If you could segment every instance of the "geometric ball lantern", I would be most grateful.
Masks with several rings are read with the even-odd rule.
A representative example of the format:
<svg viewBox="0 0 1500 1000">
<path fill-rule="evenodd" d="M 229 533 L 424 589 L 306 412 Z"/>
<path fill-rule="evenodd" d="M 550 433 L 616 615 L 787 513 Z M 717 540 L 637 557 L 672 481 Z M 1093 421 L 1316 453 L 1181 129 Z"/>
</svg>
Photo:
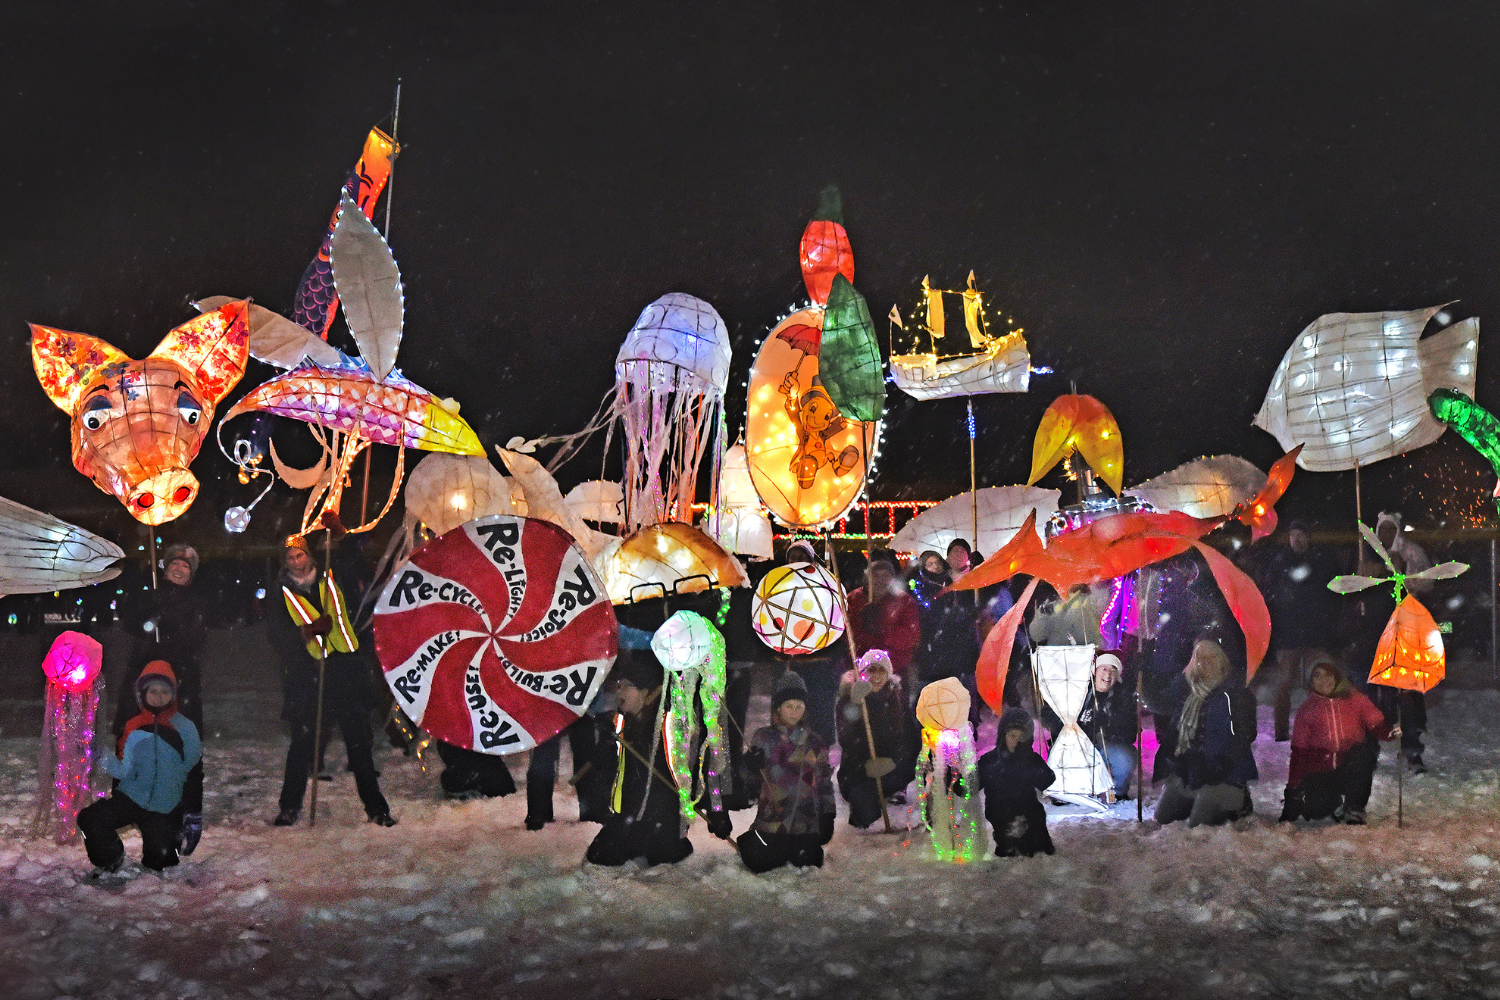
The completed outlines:
<svg viewBox="0 0 1500 1000">
<path fill-rule="evenodd" d="M 841 637 L 845 627 L 842 589 L 833 576 L 821 566 L 798 562 L 775 568 L 763 578 L 757 589 L 752 606 L 752 623 L 756 632 L 767 645 L 778 652 L 791 655 L 805 654 L 823 649 Z"/>
</svg>

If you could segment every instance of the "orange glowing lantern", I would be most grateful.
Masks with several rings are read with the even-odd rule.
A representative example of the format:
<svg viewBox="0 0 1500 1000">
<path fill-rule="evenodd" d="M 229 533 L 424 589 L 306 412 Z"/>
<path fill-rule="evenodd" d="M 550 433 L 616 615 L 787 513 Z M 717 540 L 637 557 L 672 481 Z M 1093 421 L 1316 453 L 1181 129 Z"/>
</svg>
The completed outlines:
<svg viewBox="0 0 1500 1000">
<path fill-rule="evenodd" d="M 879 421 L 865 423 L 850 419 L 838 411 L 818 378 L 818 355 L 823 317 L 818 309 L 798 310 L 776 326 L 761 348 L 750 376 L 746 438 L 752 484 L 766 507 L 780 522 L 797 527 L 813 527 L 834 521 L 847 511 L 861 492 L 878 433 Z"/>
<path fill-rule="evenodd" d="M 1425 693 L 1445 678 L 1445 652 L 1439 627 L 1428 610 L 1413 595 L 1407 594 L 1391 616 L 1381 636 L 1368 682 Z"/>
<path fill-rule="evenodd" d="M 1039 424 L 1034 441 L 1032 469 L 1027 485 L 1032 485 L 1075 449 L 1089 466 L 1117 494 L 1121 493 L 1123 481 L 1123 440 L 1117 423 L 1108 409 L 1094 397 L 1080 394 L 1062 395 L 1047 408 Z"/>
<path fill-rule="evenodd" d="M 852 249 L 843 221 L 840 192 L 836 186 L 830 186 L 821 193 L 819 208 L 806 227 L 800 243 L 800 261 L 806 287 L 813 302 L 821 306 L 827 302 L 834 277 L 840 273 L 852 283 L 854 272 Z"/>
</svg>

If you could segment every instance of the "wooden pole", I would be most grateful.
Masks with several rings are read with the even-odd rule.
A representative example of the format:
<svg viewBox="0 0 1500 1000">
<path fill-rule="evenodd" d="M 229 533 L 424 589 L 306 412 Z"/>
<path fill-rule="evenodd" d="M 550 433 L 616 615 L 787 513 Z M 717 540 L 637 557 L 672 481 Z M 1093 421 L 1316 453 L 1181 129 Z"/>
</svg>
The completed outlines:
<svg viewBox="0 0 1500 1000">
<path fill-rule="evenodd" d="M 1359 523 L 1363 524 L 1362 513 L 1362 505 L 1360 471 L 1360 466 L 1356 463 L 1354 467 L 1355 476 L 1356 510 L 1356 518 Z M 1365 561 L 1365 547 L 1357 530 L 1356 532 L 1356 572 L 1363 574 Z"/>
<path fill-rule="evenodd" d="M 314 827 L 316 823 L 319 781 L 318 777 L 325 680 L 328 637 L 319 637 L 318 681 L 315 714 L 314 742 L 309 763 L 309 774 L 312 784 L 309 811 L 309 828 Z M 332 530 L 325 527 L 325 548 L 322 575 L 314 589 L 314 595 L 319 594 L 322 586 L 328 579 L 331 562 Z M 327 613 L 320 599 L 318 608 L 323 616 Z"/>
<path fill-rule="evenodd" d="M 391 223 L 394 181 L 394 158 L 387 181 L 386 190 L 386 213 L 384 237 L 388 243 Z M 399 77 L 396 87 L 393 117 L 392 140 L 395 145 L 398 138 L 399 128 L 399 111 L 401 84 Z M 399 159 L 399 150 L 395 156 Z"/>
<path fill-rule="evenodd" d="M 1401 742 L 1401 737 L 1397 737 L 1396 749 L 1396 763 L 1398 775 L 1398 829 L 1403 827 L 1404 786 L 1403 782 L 1405 766 L 1405 757 Z M 1398 719 L 1398 729 L 1402 728 L 1402 696 L 1401 689 L 1397 689 Z"/>
<path fill-rule="evenodd" d="M 370 450 L 367 446 L 364 453 L 363 481 L 361 499 L 361 514 L 359 524 L 363 526 L 367 521 L 367 514 L 371 468 Z"/>
<path fill-rule="evenodd" d="M 1136 754 L 1136 783 L 1137 817 L 1138 823 L 1143 822 L 1143 799 L 1144 795 L 1143 774 L 1143 740 L 1144 728 L 1142 724 L 1143 683 L 1144 670 L 1137 674 L 1136 699 L 1136 721 L 1137 725 Z"/>
<path fill-rule="evenodd" d="M 1500 621 L 1497 617 L 1496 595 L 1500 590 L 1500 579 L 1497 579 L 1497 542 L 1493 537 L 1490 542 L 1491 584 L 1491 637 L 1492 683 L 1500 679 L 1500 658 L 1497 658 L 1497 645 L 1500 645 Z"/>
<path fill-rule="evenodd" d="M 151 581 L 152 590 L 158 589 L 157 558 L 155 530 L 154 526 L 148 526 L 148 558 L 150 567 Z"/>
<path fill-rule="evenodd" d="M 860 698 L 860 708 L 869 750 L 870 760 L 875 760 L 877 753 L 865 698 Z M 884 828 L 884 832 L 888 833 L 892 832 L 887 803 L 881 776 L 875 776 Z"/>
</svg>

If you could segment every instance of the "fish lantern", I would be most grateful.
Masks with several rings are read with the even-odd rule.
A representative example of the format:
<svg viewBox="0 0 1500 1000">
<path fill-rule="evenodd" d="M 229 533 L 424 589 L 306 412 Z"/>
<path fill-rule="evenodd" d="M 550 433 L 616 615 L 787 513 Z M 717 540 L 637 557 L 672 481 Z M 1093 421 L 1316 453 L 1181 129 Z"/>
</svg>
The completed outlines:
<svg viewBox="0 0 1500 1000">
<path fill-rule="evenodd" d="M 0 595 L 39 593 L 89 585 L 114 578 L 121 570 L 115 563 L 125 557 L 123 551 L 112 542 L 76 526 L 0 496 Z"/>
<path fill-rule="evenodd" d="M 719 429 L 723 395 L 727 387 L 731 349 L 726 325 L 709 303 L 686 293 L 670 293 L 647 305 L 628 334 L 617 355 L 614 413 L 621 423 L 626 451 L 623 485 L 625 526 L 628 532 L 667 520 L 690 521 L 699 466 L 705 454 L 713 454 L 712 468 L 718 469 L 720 443 Z"/>
<path fill-rule="evenodd" d="M 722 635 L 708 620 L 694 611 L 677 611 L 653 634 L 651 649 L 665 669 L 670 708 L 665 719 L 669 765 L 676 781 L 684 823 L 692 822 L 697 802 L 707 793 L 715 810 L 720 810 L 724 744 L 723 710 L 726 679 L 726 647 Z M 703 727 L 699 726 L 695 705 L 702 705 Z M 700 769 L 691 765 L 701 758 L 706 766 Z"/>
<path fill-rule="evenodd" d="M 1212 518 L 1230 515 L 1255 496 L 1266 480 L 1266 475 L 1248 461 L 1233 455 L 1216 455 L 1193 460 L 1125 491 L 1126 495 L 1142 499 L 1158 512 L 1179 511 L 1195 518 Z"/>
<path fill-rule="evenodd" d="M 77 837 L 76 817 L 80 809 L 90 803 L 90 753 L 98 705 L 103 649 L 99 642 L 77 631 L 64 631 L 56 638 L 43 661 L 43 671 L 47 679 L 44 727 L 38 756 L 38 798 L 36 820 L 37 834 L 50 834 L 60 845 Z"/>
<path fill-rule="evenodd" d="M 428 526 L 435 535 L 442 535 L 468 521 L 493 514 L 525 515 L 513 497 L 509 481 L 484 457 L 431 453 L 417 464 L 408 476 L 404 494 L 407 510 Z"/>
<path fill-rule="evenodd" d="M 1309 471 L 1342 471 L 1367 465 L 1436 442 L 1446 425 L 1428 412 L 1427 399 L 1438 388 L 1455 389 L 1472 398 L 1477 378 L 1478 318 L 1466 319 L 1424 339 L 1423 331 L 1442 306 L 1410 311 L 1326 314 L 1317 318 L 1298 335 L 1281 360 L 1253 425 L 1274 435 L 1285 448 L 1306 444 L 1296 462 Z"/>
<path fill-rule="evenodd" d="M 773 650 L 786 655 L 801 655 L 824 649 L 842 636 L 845 627 L 844 610 L 845 602 L 841 586 L 828 570 L 817 564 L 798 562 L 775 568 L 763 577 L 755 593 L 752 608 L 752 624 L 758 636 Z"/>
<path fill-rule="evenodd" d="M 739 562 L 699 529 L 687 524 L 669 522 L 644 528 L 610 545 L 600 557 L 599 561 L 606 591 L 614 604 L 625 604 L 677 594 L 695 593 L 718 587 L 749 586 L 750 582 Z"/>
<path fill-rule="evenodd" d="M 818 376 L 823 316 L 818 310 L 800 310 L 775 326 L 759 351 L 749 379 L 746 439 L 751 479 L 758 496 L 774 517 L 792 527 L 815 527 L 835 521 L 847 512 L 862 491 L 878 437 L 879 422 L 860 422 L 840 412 Z"/>
<path fill-rule="evenodd" d="M 854 275 L 854 263 L 851 244 L 844 226 L 840 192 L 836 186 L 828 186 L 821 194 L 818 208 L 804 230 L 799 249 L 800 263 L 807 291 L 814 304 L 822 305 L 827 302 L 835 276 L 841 275 L 850 283 Z"/>
<path fill-rule="evenodd" d="M 134 360 L 98 338 L 32 324 L 32 355 L 37 376 L 49 398 L 72 418 L 72 451 L 74 466 L 103 490 L 119 498 L 137 520 L 152 526 L 180 517 L 198 494 L 198 481 L 187 468 L 198 453 L 219 402 L 240 380 L 248 363 L 248 303 L 239 300 L 203 314 L 172 330 L 144 360 Z"/>
<path fill-rule="evenodd" d="M 1034 439 L 1032 469 L 1027 485 L 1034 484 L 1053 467 L 1076 450 L 1092 470 L 1117 494 L 1121 493 L 1123 481 L 1123 440 L 1117 423 L 1106 406 L 1092 396 L 1080 394 L 1067 394 L 1057 398 L 1043 414 Z"/>
<path fill-rule="evenodd" d="M 969 723 L 970 695 L 959 680 L 950 677 L 926 685 L 919 694 L 915 713 L 922 726 L 922 747 L 917 764 L 922 801 L 917 812 L 930 833 L 934 854 L 941 860 L 963 863 L 983 856 L 986 845 L 977 798 L 977 750 Z"/>
</svg>

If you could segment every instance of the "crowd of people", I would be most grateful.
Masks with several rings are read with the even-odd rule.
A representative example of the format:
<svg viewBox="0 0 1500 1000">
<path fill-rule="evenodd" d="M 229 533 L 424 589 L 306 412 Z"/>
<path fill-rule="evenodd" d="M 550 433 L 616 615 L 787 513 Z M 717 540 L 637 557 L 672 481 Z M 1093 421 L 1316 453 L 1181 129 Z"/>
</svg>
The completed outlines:
<svg viewBox="0 0 1500 1000">
<path fill-rule="evenodd" d="M 773 653 L 749 630 L 748 591 L 734 595 L 727 618 L 726 768 L 719 794 L 696 804 L 712 835 L 731 838 L 730 812 L 754 807 L 754 822 L 734 843 L 749 870 L 821 865 L 842 797 L 850 826 L 867 829 L 908 799 L 924 741 L 914 708 L 920 690 L 951 677 L 971 691 L 971 728 L 981 721 L 974 673 L 985 636 L 1012 606 L 1020 580 L 979 591 L 950 591 L 947 587 L 984 558 L 960 537 L 945 552 L 923 551 L 908 569 L 889 551 L 869 552 L 861 585 L 848 592 L 848 639 L 796 658 Z M 1086 696 L 1073 721 L 1093 745 L 1110 776 L 1105 801 L 1125 799 L 1146 782 L 1162 786 L 1154 814 L 1158 823 L 1223 824 L 1251 813 L 1257 700 L 1246 685 L 1244 639 L 1200 556 L 1191 552 L 1146 570 L 1134 583 L 1135 603 L 1150 612 L 1109 620 L 1119 602 L 1108 584 L 1039 598 L 1016 634 L 995 747 L 978 759 L 977 778 L 998 856 L 1052 853 L 1044 800 L 1057 777 L 1040 752 L 1065 724 L 1042 697 L 1028 659 L 1035 646 L 1091 645 L 1096 649 Z M 1373 652 L 1393 601 L 1371 590 L 1349 609 L 1326 586 L 1340 568 L 1310 544 L 1309 525 L 1293 521 L 1282 544 L 1252 566 L 1273 617 L 1273 647 L 1261 672 L 1261 692 L 1271 700 L 1275 739 L 1291 741 L 1291 764 L 1281 820 L 1364 823 L 1380 741 L 1400 738 L 1407 767 L 1422 771 L 1422 696 L 1356 682 Z M 202 831 L 202 690 L 199 661 L 206 636 L 206 600 L 193 588 L 199 559 L 189 546 L 171 546 L 163 554 L 163 581 L 126 618 L 136 640 L 113 721 L 118 745 L 99 762 L 117 781 L 112 795 L 79 813 L 88 855 L 100 879 L 116 878 L 125 862 L 119 827 L 141 828 L 144 868 L 160 871 L 195 849 Z M 371 583 L 353 550 L 340 549 L 335 519 L 326 553 L 289 539 L 264 616 L 283 676 L 283 717 L 291 733 L 275 826 L 297 824 L 309 779 L 319 771 L 327 735 L 338 729 L 367 819 L 387 828 L 397 823 L 381 790 L 373 753 L 379 688 L 370 640 L 354 627 L 355 611 Z M 585 857 L 597 865 L 676 863 L 693 851 L 661 727 L 665 676 L 648 643 L 662 608 L 621 608 L 621 651 L 608 686 L 581 719 L 531 751 L 526 779 L 528 831 L 550 824 L 562 742 L 569 745 L 580 820 L 602 826 Z M 517 790 L 505 758 L 437 742 L 443 794 L 453 798 L 504 796 Z M 1400 571 L 1412 573 L 1432 563 L 1403 533 L 1399 515 L 1382 514 L 1376 531 Z M 773 675 L 770 724 L 746 733 L 751 690 L 766 667 Z M 1142 715 L 1150 715 L 1160 750 L 1137 776 Z M 783 562 L 822 562 L 812 543 L 789 545 Z M 1301 684 L 1308 692 L 1293 717 L 1293 692 Z M 318 675 L 323 670 L 320 746 Z"/>
</svg>

